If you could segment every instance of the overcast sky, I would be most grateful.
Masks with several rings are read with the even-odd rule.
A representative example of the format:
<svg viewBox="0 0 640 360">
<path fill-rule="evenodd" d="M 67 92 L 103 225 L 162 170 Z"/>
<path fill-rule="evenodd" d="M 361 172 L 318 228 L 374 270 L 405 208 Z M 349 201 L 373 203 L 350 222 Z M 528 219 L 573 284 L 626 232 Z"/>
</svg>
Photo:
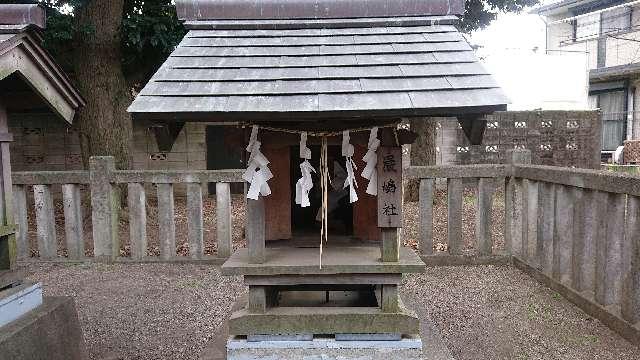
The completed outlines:
<svg viewBox="0 0 640 360">
<path fill-rule="evenodd" d="M 545 47 L 545 28 L 544 23 L 538 15 L 528 14 L 528 11 L 518 14 L 500 14 L 497 19 L 486 28 L 472 33 L 469 39 L 472 44 L 482 46 L 482 49 L 478 51 L 479 54 L 490 53 L 507 49 L 530 50 L 536 47 L 543 51 Z"/>
<path fill-rule="evenodd" d="M 587 58 L 585 53 L 559 53 L 545 54 L 545 24 L 539 16 L 527 13 L 532 9 L 528 9 L 519 14 L 501 14 L 489 27 L 471 34 L 468 40 L 473 45 L 479 46 L 477 54 L 510 99 L 509 110 L 533 110 L 537 109 L 554 110 L 582 110 L 588 108 L 587 99 Z M 544 5 L 558 0 L 543 0 Z"/>
</svg>

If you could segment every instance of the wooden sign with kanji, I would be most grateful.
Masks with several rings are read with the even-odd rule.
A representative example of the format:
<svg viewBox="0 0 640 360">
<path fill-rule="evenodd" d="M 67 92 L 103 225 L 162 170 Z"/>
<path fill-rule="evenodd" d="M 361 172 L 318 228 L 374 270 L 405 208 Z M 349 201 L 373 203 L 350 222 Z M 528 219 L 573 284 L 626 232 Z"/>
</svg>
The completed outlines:
<svg viewBox="0 0 640 360">
<path fill-rule="evenodd" d="M 402 227 L 402 147 L 380 147 L 377 152 L 378 156 L 377 170 L 378 174 L 378 227 L 383 228 L 397 228 Z"/>
</svg>

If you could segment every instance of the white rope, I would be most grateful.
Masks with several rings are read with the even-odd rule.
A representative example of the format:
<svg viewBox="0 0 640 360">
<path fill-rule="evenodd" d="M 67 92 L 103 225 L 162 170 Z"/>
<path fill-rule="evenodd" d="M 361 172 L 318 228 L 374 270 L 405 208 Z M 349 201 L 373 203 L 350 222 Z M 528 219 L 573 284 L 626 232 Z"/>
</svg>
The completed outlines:
<svg viewBox="0 0 640 360">
<path fill-rule="evenodd" d="M 269 162 L 267 158 L 261 153 L 260 149 L 261 143 L 257 140 L 258 130 L 258 126 L 253 126 L 249 143 L 246 149 L 250 154 L 248 162 L 248 166 L 246 170 L 243 174 L 243 179 L 250 183 L 250 186 L 247 195 L 248 199 L 258 200 L 259 195 L 267 196 L 272 193 L 267 181 L 273 178 L 273 174 L 268 167 Z"/>
<path fill-rule="evenodd" d="M 263 130 L 277 132 L 287 133 L 292 134 L 300 134 L 305 133 L 309 136 L 316 137 L 330 137 L 342 135 L 344 131 L 310 131 L 281 128 L 264 126 L 259 126 Z M 361 127 L 357 128 L 352 128 L 348 130 L 351 132 L 358 132 L 369 131 L 373 129 L 374 127 Z M 376 126 L 375 128 L 393 128 L 397 130 L 398 124 L 391 124 L 389 125 Z M 243 127 L 248 126 L 257 126 L 250 124 L 242 124 Z"/>
<path fill-rule="evenodd" d="M 296 203 L 304 207 L 310 206 L 309 193 L 313 186 L 311 173 L 316 171 L 308 161 L 311 157 L 311 151 L 307 145 L 307 136 L 314 136 L 322 137 L 321 144 L 320 167 L 321 204 L 320 211 L 321 228 L 320 235 L 319 268 L 322 268 L 323 245 L 328 242 L 328 190 L 331 183 L 328 166 L 328 137 L 342 134 L 343 138 L 342 145 L 342 154 L 346 159 L 346 168 L 347 176 L 344 183 L 343 188 L 349 187 L 350 203 L 356 202 L 358 198 L 356 190 L 357 186 L 357 180 L 354 172 L 357 168 L 352 158 L 354 154 L 354 147 L 350 142 L 350 131 L 370 131 L 368 150 L 363 159 L 367 163 L 361 175 L 368 180 L 367 193 L 373 195 L 377 195 L 377 172 L 376 168 L 377 160 L 376 151 L 380 144 L 377 134 L 380 127 L 371 127 L 359 128 L 338 132 L 313 132 L 267 127 L 262 127 L 263 130 L 296 134 L 300 134 L 300 158 L 305 160 L 300 164 L 302 176 L 296 185 Z M 274 177 L 268 166 L 269 161 L 260 151 L 261 144 L 257 139 L 259 126 L 253 124 L 249 144 L 246 149 L 250 154 L 247 169 L 242 177 L 251 184 L 246 198 L 257 200 L 259 195 L 266 196 L 270 195 L 271 191 L 267 181 Z M 393 128 L 396 139 L 398 143 L 397 124 L 381 126 L 385 128 Z"/>
<path fill-rule="evenodd" d="M 375 196 L 377 195 L 377 160 L 377 156 L 376 152 L 380 144 L 380 140 L 377 138 L 378 128 L 374 126 L 371 130 L 368 143 L 368 150 L 364 156 L 363 160 L 366 164 L 361 176 L 369 181 L 367 186 L 366 193 Z"/>
<path fill-rule="evenodd" d="M 344 188 L 349 187 L 350 195 L 350 203 L 355 203 L 358 199 L 356 190 L 357 186 L 357 183 L 354 171 L 357 168 L 352 158 L 354 154 L 354 146 L 350 142 L 350 134 L 348 130 L 343 131 L 342 149 L 342 154 L 346 159 L 346 165 L 347 177 L 344 184 Z"/>
<path fill-rule="evenodd" d="M 300 151 L 299 155 L 301 159 L 304 159 L 300 166 L 301 174 L 301 178 L 297 181 L 296 186 L 295 203 L 303 207 L 310 207 L 309 193 L 313 186 L 313 182 L 311 174 L 316 172 L 308 160 L 311 159 L 311 151 L 307 146 L 307 134 L 302 132 L 300 142 Z"/>
<path fill-rule="evenodd" d="M 320 240 L 319 263 L 319 268 L 322 269 L 322 264 L 323 244 L 327 242 L 328 236 L 328 214 L 327 209 L 329 177 L 328 174 L 327 137 L 322 137 L 320 162 L 321 180 L 322 203 L 321 206 L 321 225 Z"/>
</svg>

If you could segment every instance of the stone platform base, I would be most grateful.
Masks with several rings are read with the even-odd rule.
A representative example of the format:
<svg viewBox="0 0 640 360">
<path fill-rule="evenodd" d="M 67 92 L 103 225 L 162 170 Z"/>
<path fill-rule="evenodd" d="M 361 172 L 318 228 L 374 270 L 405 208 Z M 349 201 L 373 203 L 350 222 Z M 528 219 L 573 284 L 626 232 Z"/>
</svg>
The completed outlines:
<svg viewBox="0 0 640 360">
<path fill-rule="evenodd" d="M 73 298 L 69 297 L 44 297 L 43 304 L 20 318 L 0 328 L 0 359 L 59 360 L 85 360 L 86 356 L 83 336 L 78 319 Z"/>
<path fill-rule="evenodd" d="M 421 329 L 420 330 L 422 346 L 422 355 L 421 360 L 455 360 L 445 343 L 438 329 L 424 308 L 416 307 L 419 312 Z M 227 344 L 230 338 L 229 332 L 228 321 L 225 321 L 221 327 L 216 332 L 210 341 L 201 352 L 198 360 L 228 360 L 232 358 L 227 358 Z M 381 357 L 382 359 L 395 360 L 406 360 L 402 355 L 394 356 Z M 290 358 L 286 357 L 265 357 L 262 359 L 277 360 Z M 320 356 L 314 356 L 303 360 L 325 360 Z M 370 360 L 364 356 L 356 359 L 361 360 Z M 265 351 L 266 354 L 275 355 L 275 353 Z M 331 358 L 327 358 L 326 360 L 334 360 Z M 232 310 L 239 310 L 237 307 Z M 246 358 L 245 360 L 253 358 Z"/>
<path fill-rule="evenodd" d="M 18 319 L 33 310 L 42 305 L 43 299 L 41 283 L 25 283 L 17 286 L 0 291 L 0 328 Z"/>
<path fill-rule="evenodd" d="M 338 360 L 387 360 L 391 359 L 422 360 L 422 342 L 419 337 L 411 338 L 404 338 L 399 341 L 338 341 L 333 338 L 320 338 L 316 337 L 311 341 L 267 341 L 253 342 L 233 337 L 227 341 L 227 360 Z"/>
</svg>

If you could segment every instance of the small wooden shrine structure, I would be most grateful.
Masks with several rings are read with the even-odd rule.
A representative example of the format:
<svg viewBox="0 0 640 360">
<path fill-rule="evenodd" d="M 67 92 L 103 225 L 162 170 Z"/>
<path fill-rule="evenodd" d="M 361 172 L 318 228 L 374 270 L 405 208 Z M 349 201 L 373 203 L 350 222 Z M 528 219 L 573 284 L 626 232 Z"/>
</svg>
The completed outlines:
<svg viewBox="0 0 640 360">
<path fill-rule="evenodd" d="M 43 48 L 41 32 L 45 26 L 45 9 L 35 4 L 0 4 L 0 147 L 2 168 L 0 174 L 0 259 L 0 280 L 3 280 L 3 269 L 13 269 L 15 264 L 16 252 L 25 249 L 16 249 L 15 238 L 15 226 L 13 221 L 11 171 L 9 145 L 14 136 L 9 133 L 8 118 L 12 114 L 43 110 L 53 112 L 70 125 L 78 108 L 84 105 L 84 101 L 61 69 Z M 16 279 L 15 273 L 6 272 L 4 276 L 7 280 L 0 283 L 0 289 L 8 284 L 9 278 Z"/>
<path fill-rule="evenodd" d="M 0 4 L 0 245 L 0 340 L 0 358 L 12 359 L 43 358 L 54 360 L 73 360 L 85 358 L 84 343 L 72 297 L 43 297 L 41 284 L 25 281 L 16 269 L 17 252 L 23 257 L 28 257 L 28 248 L 18 248 L 15 239 L 16 231 L 26 231 L 26 229 L 16 229 L 13 214 L 13 202 L 10 159 L 10 144 L 14 136 L 9 131 L 8 118 L 15 114 L 47 111 L 55 114 L 70 125 L 78 109 L 86 103 L 60 68 L 42 46 L 41 32 L 45 26 L 45 9 L 35 4 Z"/>
<path fill-rule="evenodd" d="M 484 125 L 483 116 L 506 107 L 506 98 L 486 70 L 478 62 L 470 46 L 454 26 L 464 9 L 464 0 L 358 0 L 344 1 L 314 0 L 230 1 L 178 0 L 177 9 L 189 32 L 128 109 L 136 119 L 145 119 L 168 125 L 188 121 L 216 121 L 247 130 L 238 138 L 248 145 L 248 190 L 246 236 L 248 248 L 237 250 L 221 269 L 228 275 L 243 275 L 249 290 L 248 303 L 232 314 L 229 324 L 230 334 L 251 337 L 267 335 L 367 334 L 368 338 L 419 334 L 419 321 L 397 296 L 402 273 L 423 272 L 424 264 L 414 252 L 401 246 L 399 232 L 402 225 L 402 145 L 411 143 L 417 134 L 398 129 L 398 124 L 408 117 L 455 116 L 472 139 L 481 138 Z"/>
</svg>

